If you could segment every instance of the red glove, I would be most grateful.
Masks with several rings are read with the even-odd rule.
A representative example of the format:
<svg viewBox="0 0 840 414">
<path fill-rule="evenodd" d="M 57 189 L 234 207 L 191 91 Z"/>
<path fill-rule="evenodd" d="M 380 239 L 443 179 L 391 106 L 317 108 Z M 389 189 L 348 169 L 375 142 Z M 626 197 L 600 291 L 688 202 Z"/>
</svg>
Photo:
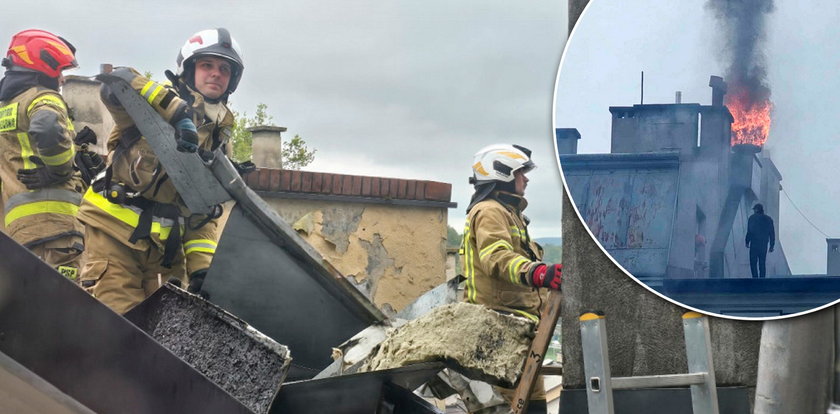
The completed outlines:
<svg viewBox="0 0 840 414">
<path fill-rule="evenodd" d="M 555 290 L 561 290 L 562 278 L 562 264 L 541 264 L 534 267 L 531 272 L 531 281 L 534 287 L 543 287 Z"/>
</svg>

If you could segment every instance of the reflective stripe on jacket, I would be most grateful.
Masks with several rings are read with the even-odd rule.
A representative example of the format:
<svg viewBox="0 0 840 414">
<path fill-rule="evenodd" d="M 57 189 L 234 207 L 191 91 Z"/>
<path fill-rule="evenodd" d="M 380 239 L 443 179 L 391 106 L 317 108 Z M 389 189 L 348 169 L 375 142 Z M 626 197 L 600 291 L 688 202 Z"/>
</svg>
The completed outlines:
<svg viewBox="0 0 840 414">
<path fill-rule="evenodd" d="M 135 133 L 134 122 L 117 102 L 112 101 L 109 96 L 103 96 L 103 101 L 115 120 L 115 126 L 109 138 L 108 147 L 111 152 L 109 162 L 113 173 L 112 182 L 124 184 L 144 199 L 178 207 L 183 224 L 181 240 L 183 253 L 186 257 L 187 274 L 208 268 L 215 252 L 220 229 L 218 219 L 213 219 L 195 230 L 191 226 L 203 221 L 204 215 L 191 215 L 148 142 L 144 139 L 139 139 L 129 148 L 124 149 L 116 160 L 112 157 L 122 134 Z M 144 250 L 153 246 L 162 249 L 171 229 L 153 220 L 150 239 L 141 239 L 132 244 L 129 240 L 138 223 L 140 210 L 132 206 L 113 203 L 100 194 L 90 191 L 85 195 L 80 209 L 79 218 L 87 225 L 94 226 L 128 246 L 137 249 Z M 188 105 L 175 89 L 145 78 L 133 69 L 119 68 L 113 72 L 125 79 L 168 123 Z M 189 109 L 198 130 L 199 146 L 208 151 L 214 149 L 221 142 L 214 142 L 214 137 L 229 137 L 234 121 L 232 113 L 224 106 L 221 118 L 210 121 L 205 115 L 205 102 L 200 94 L 194 93 L 189 97 L 193 104 Z"/>
<path fill-rule="evenodd" d="M 520 212 L 526 204 L 523 198 L 507 194 L 520 202 L 518 206 L 506 205 L 492 197 L 478 203 L 469 212 L 464 229 L 462 245 L 460 253 L 463 272 L 466 278 L 465 300 L 471 303 L 483 304 L 491 308 L 524 316 L 537 321 L 542 300 L 539 291 L 529 286 L 526 279 L 528 272 L 542 257 L 542 250 L 537 244 L 529 239 L 525 222 Z"/>
<path fill-rule="evenodd" d="M 74 128 L 68 114 L 67 106 L 59 94 L 51 89 L 35 86 L 25 90 L 10 100 L 0 102 L 0 151 L 3 157 L 0 167 L 0 178 L 5 227 L 8 234 L 20 244 L 32 246 L 68 235 L 82 237 L 84 230 L 75 217 L 81 197 L 82 183 L 78 173 L 73 171 L 73 158 L 75 151 L 73 142 Z M 70 181 L 44 189 L 28 190 L 17 178 L 17 170 L 36 168 L 30 157 L 37 157 L 47 165 L 73 174 Z"/>
</svg>

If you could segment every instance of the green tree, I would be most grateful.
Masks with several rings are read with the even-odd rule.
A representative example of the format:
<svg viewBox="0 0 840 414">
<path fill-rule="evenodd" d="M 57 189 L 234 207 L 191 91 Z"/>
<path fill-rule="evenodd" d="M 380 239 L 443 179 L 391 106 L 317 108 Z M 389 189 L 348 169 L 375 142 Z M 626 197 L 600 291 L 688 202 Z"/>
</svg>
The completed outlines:
<svg viewBox="0 0 840 414">
<path fill-rule="evenodd" d="M 447 248 L 459 248 L 460 246 L 462 236 L 451 226 L 447 226 Z"/>
<path fill-rule="evenodd" d="M 234 110 L 235 123 L 232 129 L 231 144 L 231 158 L 238 162 L 249 161 L 252 156 L 252 133 L 247 129 L 256 126 L 274 126 L 272 116 L 268 114 L 267 104 L 259 103 L 254 116 L 249 118 L 246 112 L 240 113 Z M 296 134 L 292 139 L 282 143 L 281 154 L 284 168 L 297 170 L 310 164 L 315 158 L 316 149 L 310 149 L 303 138 Z"/>
<path fill-rule="evenodd" d="M 314 160 L 316 149 L 311 150 L 306 146 L 306 142 L 297 134 L 290 140 L 283 143 L 281 153 L 284 169 L 297 170 L 311 163 Z"/>
<path fill-rule="evenodd" d="M 544 254 L 543 261 L 551 263 L 562 263 L 562 245 L 556 245 L 551 244 L 543 246 L 544 250 Z"/>
</svg>

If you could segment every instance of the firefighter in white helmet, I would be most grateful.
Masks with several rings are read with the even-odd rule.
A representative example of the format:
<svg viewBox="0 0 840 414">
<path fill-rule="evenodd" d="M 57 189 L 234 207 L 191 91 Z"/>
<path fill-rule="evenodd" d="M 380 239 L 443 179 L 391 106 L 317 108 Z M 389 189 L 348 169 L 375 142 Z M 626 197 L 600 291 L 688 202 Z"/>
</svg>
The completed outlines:
<svg viewBox="0 0 840 414">
<path fill-rule="evenodd" d="M 528 181 L 526 174 L 536 167 L 531 158 L 531 151 L 518 145 L 498 144 L 484 147 L 476 153 L 473 165 L 473 177 L 469 180 L 476 188 L 467 210 L 467 216 L 460 253 L 463 272 L 466 277 L 465 300 L 471 303 L 481 304 L 498 311 L 520 316 L 538 323 L 543 299 L 539 288 L 560 290 L 562 278 L 562 264 L 542 263 L 543 250 L 530 236 L 527 227 L 529 220 L 522 214 L 528 204 L 524 196 Z M 546 412 L 545 393 L 540 380 L 529 404 L 529 412 Z M 504 405 L 509 406 L 513 391 L 494 387 L 504 400 Z M 495 412 L 483 410 L 475 412 Z"/>
<path fill-rule="evenodd" d="M 212 215 L 193 215 L 187 208 L 149 145 L 109 89 L 103 86 L 101 96 L 116 123 L 108 142 L 109 160 L 107 169 L 85 194 L 80 208 L 79 219 L 86 224 L 86 249 L 80 283 L 93 295 L 119 313 L 124 313 L 153 293 L 164 282 L 174 278 L 188 283 L 190 290 L 198 293 L 217 246 L 220 205 Z M 171 85 L 156 82 L 146 78 L 131 68 L 116 68 L 113 74 L 124 78 L 167 121 L 175 127 L 178 150 L 187 152 L 212 151 L 227 144 L 234 122 L 233 114 L 226 105 L 228 97 L 238 86 L 244 67 L 240 47 L 225 28 L 200 31 L 189 38 L 179 52 L 177 59 L 177 74 L 166 71 Z"/>
</svg>

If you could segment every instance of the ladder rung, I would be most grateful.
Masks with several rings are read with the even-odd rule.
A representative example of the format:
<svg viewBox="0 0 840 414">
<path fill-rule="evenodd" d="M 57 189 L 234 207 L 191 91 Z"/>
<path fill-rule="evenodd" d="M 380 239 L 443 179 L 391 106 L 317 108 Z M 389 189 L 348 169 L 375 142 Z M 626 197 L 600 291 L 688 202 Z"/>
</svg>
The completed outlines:
<svg viewBox="0 0 840 414">
<path fill-rule="evenodd" d="M 550 365 L 545 365 L 547 366 L 542 366 L 540 369 L 540 374 L 544 375 L 553 376 L 562 376 L 563 372 L 563 370 L 562 366 Z"/>
<path fill-rule="evenodd" d="M 660 375 L 627 377 L 613 377 L 611 381 L 613 389 L 657 388 L 664 387 L 673 387 L 695 385 L 704 383 L 707 374 L 703 371 L 698 373 Z"/>
</svg>

